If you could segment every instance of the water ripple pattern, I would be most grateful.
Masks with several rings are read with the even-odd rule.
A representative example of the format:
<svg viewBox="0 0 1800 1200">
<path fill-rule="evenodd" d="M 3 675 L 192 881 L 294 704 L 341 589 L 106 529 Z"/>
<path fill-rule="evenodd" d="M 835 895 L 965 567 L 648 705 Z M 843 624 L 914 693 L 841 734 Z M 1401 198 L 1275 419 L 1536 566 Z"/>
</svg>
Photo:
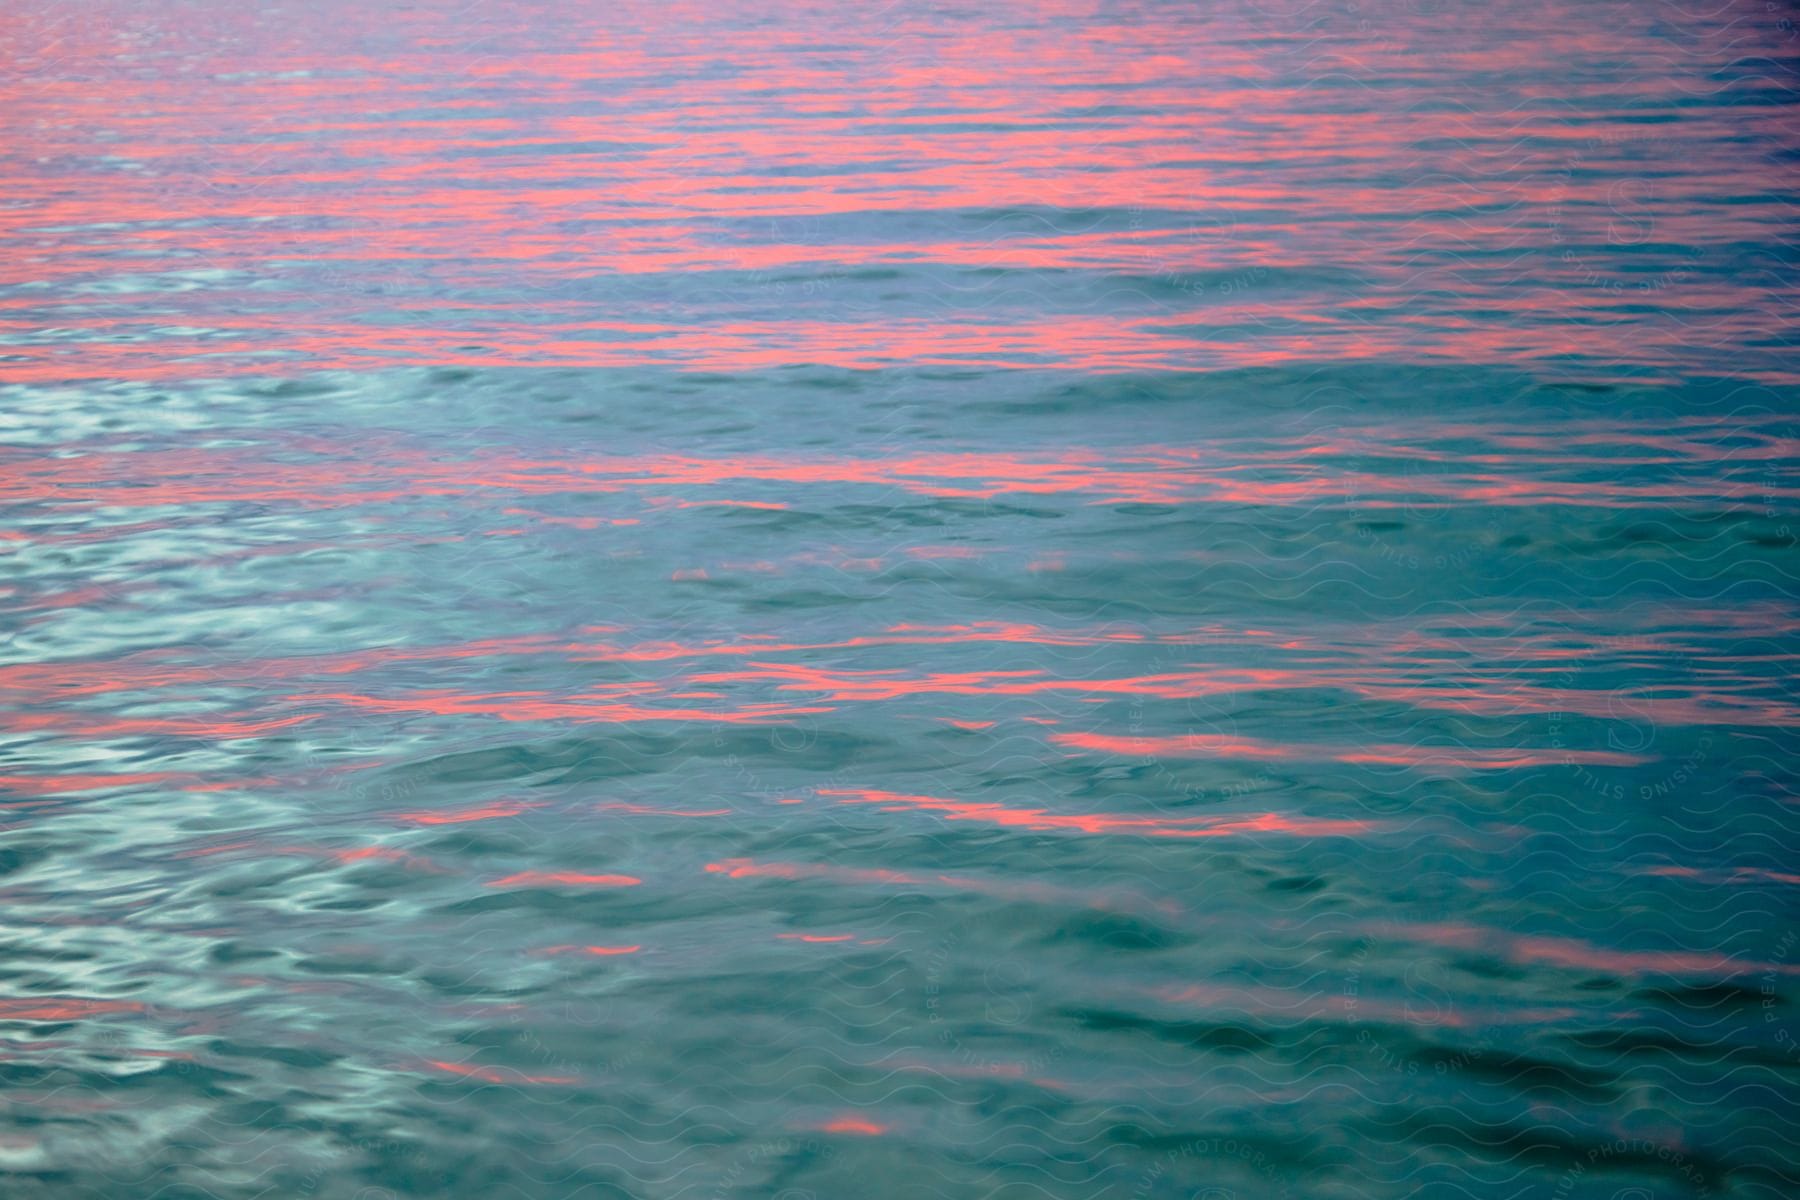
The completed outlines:
<svg viewBox="0 0 1800 1200">
<path fill-rule="evenodd" d="M 1268 0 L 934 4 L 455 2 L 394 5 L 19 0 L 0 21 L 0 719 L 0 1196 L 32 1200 L 917 1198 L 1767 1200 L 1800 1194 L 1799 372 L 1794 368 L 1798 10 L 1782 3 Z"/>
</svg>

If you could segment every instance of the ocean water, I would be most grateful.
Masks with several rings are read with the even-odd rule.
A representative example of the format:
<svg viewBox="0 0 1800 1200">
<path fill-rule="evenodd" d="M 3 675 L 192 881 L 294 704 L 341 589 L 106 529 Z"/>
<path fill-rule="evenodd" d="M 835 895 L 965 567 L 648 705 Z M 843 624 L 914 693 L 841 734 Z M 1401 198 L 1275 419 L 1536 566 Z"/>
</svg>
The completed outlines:
<svg viewBox="0 0 1800 1200">
<path fill-rule="evenodd" d="M 0 785 L 0 1197 L 47 1198 L 1024 1198 L 1533 1197 L 1622 1200 L 1800 1195 L 1800 969 L 1797 696 L 1796 25 L 1791 3 L 661 4 L 19 3 L 0 22 Z"/>
</svg>

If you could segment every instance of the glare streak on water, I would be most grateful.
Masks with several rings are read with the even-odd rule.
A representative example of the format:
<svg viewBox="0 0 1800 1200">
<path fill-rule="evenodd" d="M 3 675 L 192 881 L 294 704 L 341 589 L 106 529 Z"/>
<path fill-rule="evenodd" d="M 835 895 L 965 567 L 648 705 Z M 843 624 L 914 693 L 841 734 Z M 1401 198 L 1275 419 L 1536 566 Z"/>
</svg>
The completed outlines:
<svg viewBox="0 0 1800 1200">
<path fill-rule="evenodd" d="M 1797 154 L 1792 23 L 1765 5 L 1407 5 L 637 6 L 66 5 L 31 2 L 2 15 L 0 220 L 0 1196 L 309 1196 L 1784 1196 L 1800 1190 L 1794 753 L 1796 445 L 1791 201 L 1776 185 Z"/>
</svg>

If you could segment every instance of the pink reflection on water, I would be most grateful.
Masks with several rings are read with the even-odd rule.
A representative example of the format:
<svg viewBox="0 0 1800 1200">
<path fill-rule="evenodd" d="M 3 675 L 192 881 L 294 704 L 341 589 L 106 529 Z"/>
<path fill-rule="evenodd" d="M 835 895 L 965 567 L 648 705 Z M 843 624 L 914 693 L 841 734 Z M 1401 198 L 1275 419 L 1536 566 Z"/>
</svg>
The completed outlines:
<svg viewBox="0 0 1800 1200">
<path fill-rule="evenodd" d="M 1051 735 L 1050 742 L 1078 750 L 1144 757 L 1241 758 L 1275 761 L 1335 761 L 1343 763 L 1476 770 L 1579 764 L 1586 765 L 1629 766 L 1654 761 L 1648 757 L 1608 751 L 1500 749 L 1494 748 L 1413 746 L 1385 744 L 1354 748 L 1276 742 L 1230 735 L 1191 734 L 1161 737 L 1060 733 Z"/>
<path fill-rule="evenodd" d="M 1643 869 L 1643 874 L 1661 877 L 1685 878 L 1716 885 L 1775 883 L 1789 885 L 1800 885 L 1800 873 L 1788 872 L 1756 867 L 1730 867 L 1706 869 L 1674 865 L 1665 865 Z"/>
<path fill-rule="evenodd" d="M 578 724 L 683 721 L 731 723 L 753 723 L 830 711 L 827 707 L 756 704 L 730 710 L 652 707 L 600 699 L 552 699 L 540 693 L 501 693 L 466 695 L 441 690 L 399 697 L 378 697 L 349 693 L 310 693 L 292 697 L 303 704 L 333 703 L 357 710 L 386 714 L 470 715 L 492 717 L 507 721 L 564 721 Z M 655 684 L 623 690 L 654 690 Z"/>
<path fill-rule="evenodd" d="M 36 797 L 50 796 L 64 793 L 152 787 L 195 777 L 175 772 L 139 772 L 135 773 L 87 773 L 40 775 L 0 775 L 0 788 Z"/>
<path fill-rule="evenodd" d="M 733 858 L 705 864 L 705 871 L 724 875 L 730 878 L 768 878 L 792 880 L 819 879 L 857 883 L 889 883 L 911 885 L 925 882 L 922 878 L 892 870 L 837 867 L 827 864 L 760 862 L 746 858 Z"/>
<path fill-rule="evenodd" d="M 537 803 L 518 800 L 506 799 L 475 807 L 455 810 L 410 812 L 395 815 L 393 819 L 403 823 L 429 826 L 458 824 L 507 818 L 523 814 L 541 805 Z"/>
<path fill-rule="evenodd" d="M 88 507 L 186 507 L 228 503 L 285 503 L 307 508 L 391 504 L 428 497 L 513 498 L 581 493 L 613 494 L 663 515 L 694 508 L 774 509 L 798 506 L 811 488 L 875 487 L 935 498 L 1063 497 L 1088 503 L 1356 505 L 1367 508 L 1560 505 L 1613 509 L 1699 504 L 1762 506 L 1800 496 L 1789 474 L 1759 474 L 1735 466 L 1726 446 L 1683 460 L 1680 472 L 1665 478 L 1623 478 L 1600 457 L 1585 472 L 1607 469 L 1604 478 L 1563 479 L 1568 465 L 1516 452 L 1503 458 L 1504 470 L 1476 471 L 1458 460 L 1456 471 L 1381 473 L 1334 462 L 1317 435 L 1270 446 L 1239 438 L 1227 447 L 1121 447 L 1104 454 L 1064 448 L 1002 453 L 932 453 L 826 457 L 792 453 L 706 457 L 666 454 L 585 458 L 485 450 L 465 461 L 444 461 L 437 452 L 395 441 L 381 447 L 382 471 L 371 475 L 362 458 L 371 448 L 336 447 L 329 456 L 295 464 L 265 448 L 133 450 L 32 458 L 0 476 L 0 499 L 84 512 Z M 706 496 L 704 488 L 779 487 L 787 498 L 778 502 Z M 598 524 L 623 525 L 637 516 L 595 515 L 556 520 L 598 534 Z M 130 470 L 138 483 L 127 490 L 116 485 L 120 471 Z M 682 497 L 647 495 L 669 487 L 690 492 Z M 512 525 L 503 531 L 520 536 L 534 531 Z"/>
<path fill-rule="evenodd" d="M 621 874 L 598 874 L 564 871 L 527 870 L 488 882 L 485 886 L 492 888 L 620 888 L 640 885 L 643 881 L 637 877 Z"/>
<path fill-rule="evenodd" d="M 436 1072 L 473 1081 L 502 1085 L 533 1084 L 571 1084 L 577 1082 L 576 1077 L 566 1076 L 534 1075 L 511 1068 L 491 1067 L 433 1059 L 425 1059 L 422 1065 Z"/>
<path fill-rule="evenodd" d="M 27 997 L 0 997 L 0 1020 L 40 1022 L 62 1022 L 77 1021 L 99 1016 L 143 1013 L 149 1010 L 145 1004 L 135 1001 L 59 996 L 31 996 Z"/>
<path fill-rule="evenodd" d="M 893 1126 L 862 1117 L 845 1115 L 831 1119 L 815 1127 L 823 1132 L 864 1136 L 879 1136 L 889 1132 Z"/>
<path fill-rule="evenodd" d="M 748 13 L 686 3 L 644 11 L 531 2 L 483 10 L 477 51 L 461 11 L 322 4 L 291 14 L 209 11 L 206 23 L 151 20 L 113 0 L 66 20 L 55 5 L 28 0 L 0 17 L 0 47 L 22 68 L 0 83 L 13 151 L 0 230 L 23 277 L 50 290 L 11 301 L 12 379 L 162 377 L 386 364 L 754 367 L 770 363 L 1044 365 L 1085 370 L 1363 360 L 1543 361 L 1569 355 L 1682 368 L 1712 347 L 1767 345 L 1783 336 L 1783 285 L 1761 274 L 1698 271 L 1714 248 L 1765 244 L 1785 211 L 1767 196 L 1767 156 L 1794 148 L 1792 124 L 1778 103 L 1681 104 L 1746 86 L 1733 67 L 1780 51 L 1774 24 L 1683 12 L 1680 56 L 1655 11 L 1527 5 L 1489 11 L 1479 43 L 1423 13 L 1389 14 L 1384 37 L 1325 22 L 1296 37 L 1293 14 L 1253 5 L 1116 9 L 1057 0 L 1014 20 L 994 9 L 858 12 L 784 0 Z M 697 321 L 635 302 L 596 307 L 568 289 L 591 279 L 679 279 L 716 272 L 713 294 L 767 293 L 762 306 L 705 304 Z M 948 301 L 875 320 L 817 319 L 818 301 L 868 295 L 868 272 L 929 269 L 955 282 Z M 1057 272 L 1089 271 L 1138 303 L 1117 314 L 1010 312 L 984 300 L 1011 279 L 1042 291 L 1064 285 Z M 1374 83 L 1320 101 L 1321 77 Z M 197 309 L 181 321 L 143 310 L 144 299 Z M 867 218 L 894 213 L 962 215 L 902 225 Z M 1469 82 L 1508 75 L 1491 105 Z M 333 303 L 292 304 L 325 288 Z"/>
<path fill-rule="evenodd" d="M 1598 946 L 1576 938 L 1542 935 L 1522 935 L 1475 925 L 1449 922 L 1433 924 L 1390 924 L 1379 927 L 1386 936 L 1452 948 L 1493 951 L 1515 963 L 1626 975 L 1692 974 L 1730 977 L 1748 973 L 1800 975 L 1800 964 L 1748 960 L 1714 952 L 1694 952 L 1675 950 L 1631 951 Z"/>
<path fill-rule="evenodd" d="M 1195 838 L 1271 833 L 1311 837 L 1346 837 L 1366 834 L 1382 828 L 1379 823 L 1361 820 L 1294 817 L 1275 813 L 1158 817 L 1091 813 L 1063 814 L 1037 808 L 1017 808 L 996 802 L 972 802 L 867 789 L 821 789 L 818 794 L 844 804 L 878 805 L 885 811 L 920 811 L 941 814 L 947 821 L 967 821 L 1035 831 L 1078 832 L 1088 834 L 1135 834 L 1154 837 Z"/>
</svg>

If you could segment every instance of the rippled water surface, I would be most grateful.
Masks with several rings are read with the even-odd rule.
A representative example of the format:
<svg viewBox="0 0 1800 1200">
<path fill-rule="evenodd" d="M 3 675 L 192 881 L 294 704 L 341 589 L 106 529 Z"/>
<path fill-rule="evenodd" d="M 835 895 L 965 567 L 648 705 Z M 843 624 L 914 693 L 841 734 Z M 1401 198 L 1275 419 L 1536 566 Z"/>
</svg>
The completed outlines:
<svg viewBox="0 0 1800 1200">
<path fill-rule="evenodd" d="M 1775 1197 L 1800 1194 L 1800 966 L 1796 636 L 1795 9 L 1784 3 L 765 5 L 23 3 L 0 23 L 0 739 L 0 1194 L 9 1197 L 1045 1197 Z"/>
</svg>

